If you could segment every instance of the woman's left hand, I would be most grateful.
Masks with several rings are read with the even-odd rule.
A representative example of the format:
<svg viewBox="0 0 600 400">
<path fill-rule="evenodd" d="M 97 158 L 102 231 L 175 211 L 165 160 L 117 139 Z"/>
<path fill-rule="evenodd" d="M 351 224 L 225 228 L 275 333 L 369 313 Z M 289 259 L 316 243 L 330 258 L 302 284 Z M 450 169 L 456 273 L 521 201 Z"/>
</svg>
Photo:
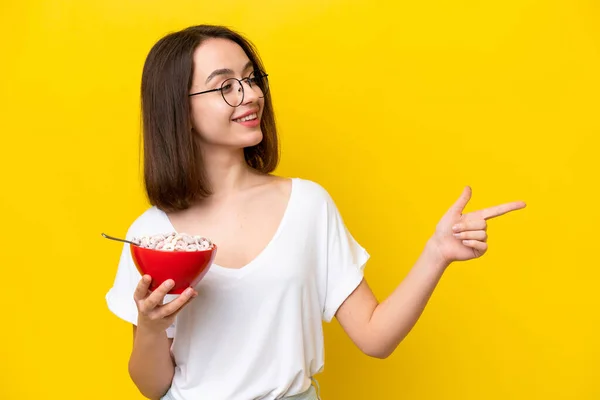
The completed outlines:
<svg viewBox="0 0 600 400">
<path fill-rule="evenodd" d="M 467 186 L 460 197 L 453 206 L 449 209 L 436 226 L 436 230 L 429 242 L 433 249 L 442 259 L 446 265 L 456 261 L 464 261 L 480 257 L 487 251 L 487 220 L 525 207 L 527 205 L 522 201 L 512 202 L 464 214 L 462 213 L 471 197 L 471 188 Z"/>
</svg>

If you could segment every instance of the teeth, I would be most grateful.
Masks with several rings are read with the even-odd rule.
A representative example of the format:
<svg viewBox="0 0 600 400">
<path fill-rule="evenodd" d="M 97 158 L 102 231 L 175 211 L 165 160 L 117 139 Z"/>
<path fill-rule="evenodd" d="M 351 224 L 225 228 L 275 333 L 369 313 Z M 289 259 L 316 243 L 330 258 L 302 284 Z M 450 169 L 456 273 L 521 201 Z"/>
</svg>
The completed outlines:
<svg viewBox="0 0 600 400">
<path fill-rule="evenodd" d="M 233 121 L 239 122 L 243 122 L 256 119 L 258 114 L 254 113 L 252 114 L 251 114 L 242 118 L 237 119 Z"/>
</svg>

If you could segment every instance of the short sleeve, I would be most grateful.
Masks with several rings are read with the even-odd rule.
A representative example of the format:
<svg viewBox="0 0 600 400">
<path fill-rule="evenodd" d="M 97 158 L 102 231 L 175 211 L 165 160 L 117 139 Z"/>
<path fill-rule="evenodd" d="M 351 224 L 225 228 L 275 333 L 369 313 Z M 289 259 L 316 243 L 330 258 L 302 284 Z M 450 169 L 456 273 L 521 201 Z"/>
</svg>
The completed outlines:
<svg viewBox="0 0 600 400">
<path fill-rule="evenodd" d="M 341 305 L 358 286 L 364 277 L 364 267 L 371 255 L 356 241 L 344 223 L 339 211 L 331 197 L 327 195 L 327 245 L 325 295 L 323 307 L 323 321 L 330 322 Z"/>
<path fill-rule="evenodd" d="M 109 310 L 120 318 L 137 326 L 138 311 L 133 297 L 135 289 L 140 281 L 141 276 L 134 263 L 130 250 L 129 244 L 124 244 L 121 253 L 115 278 L 112 286 L 107 293 L 105 297 Z M 167 330 L 167 336 L 173 339 L 175 331 L 175 325 L 173 324 Z M 131 228 L 126 237 L 127 239 L 132 240 Z M 169 301 L 166 298 L 165 302 Z"/>
</svg>

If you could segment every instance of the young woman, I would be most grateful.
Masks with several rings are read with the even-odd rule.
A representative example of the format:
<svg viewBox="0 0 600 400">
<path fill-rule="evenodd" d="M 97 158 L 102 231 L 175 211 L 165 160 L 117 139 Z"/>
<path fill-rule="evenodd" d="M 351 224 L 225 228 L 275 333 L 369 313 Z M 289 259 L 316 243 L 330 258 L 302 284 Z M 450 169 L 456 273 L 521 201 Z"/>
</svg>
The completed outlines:
<svg viewBox="0 0 600 400">
<path fill-rule="evenodd" d="M 202 282 L 178 296 L 168 295 L 170 280 L 153 292 L 148 291 L 152 276 L 139 276 L 125 244 L 113 286 L 105 296 L 110 310 L 133 325 L 134 342 L 129 364 L 130 376 L 142 394 L 151 399 L 190 400 L 317 399 L 313 376 L 322 370 L 324 362 L 322 321 L 331 321 L 334 315 L 356 346 L 368 356 L 384 358 L 390 355 L 415 324 L 443 273 L 452 262 L 480 257 L 487 251 L 486 220 L 526 206 L 523 202 L 510 203 L 462 215 L 471 194 L 469 186 L 441 219 L 409 275 L 385 301 L 378 303 L 362 274 L 369 255 L 347 230 L 333 200 L 322 186 L 307 179 L 275 177 L 272 173 L 278 162 L 278 141 L 266 70 L 251 42 L 225 27 L 201 25 L 170 34 L 155 43 L 144 65 L 141 90 L 143 119 L 145 187 L 151 206 L 130 225 L 127 238 L 171 232 L 206 236 L 219 246 L 215 261 Z"/>
</svg>

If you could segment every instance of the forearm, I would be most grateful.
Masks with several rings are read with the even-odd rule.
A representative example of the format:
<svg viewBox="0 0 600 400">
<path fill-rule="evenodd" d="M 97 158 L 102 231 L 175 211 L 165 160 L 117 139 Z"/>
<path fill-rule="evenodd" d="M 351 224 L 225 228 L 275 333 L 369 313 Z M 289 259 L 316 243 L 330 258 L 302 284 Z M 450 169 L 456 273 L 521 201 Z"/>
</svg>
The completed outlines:
<svg viewBox="0 0 600 400">
<path fill-rule="evenodd" d="M 413 267 L 402 282 L 388 298 L 376 307 L 368 324 L 368 331 L 370 335 L 370 340 L 376 350 L 377 356 L 383 358 L 389 356 L 412 329 L 421 315 L 435 288 L 448 265 L 432 250 L 428 244 Z"/>
<path fill-rule="evenodd" d="M 174 373 L 174 366 L 170 350 L 170 343 L 165 332 L 154 333 L 138 328 L 136 330 L 132 353 L 129 362 L 129 373 L 133 381 L 143 395 L 151 399 L 160 399 L 168 390 L 171 384 Z"/>
</svg>

